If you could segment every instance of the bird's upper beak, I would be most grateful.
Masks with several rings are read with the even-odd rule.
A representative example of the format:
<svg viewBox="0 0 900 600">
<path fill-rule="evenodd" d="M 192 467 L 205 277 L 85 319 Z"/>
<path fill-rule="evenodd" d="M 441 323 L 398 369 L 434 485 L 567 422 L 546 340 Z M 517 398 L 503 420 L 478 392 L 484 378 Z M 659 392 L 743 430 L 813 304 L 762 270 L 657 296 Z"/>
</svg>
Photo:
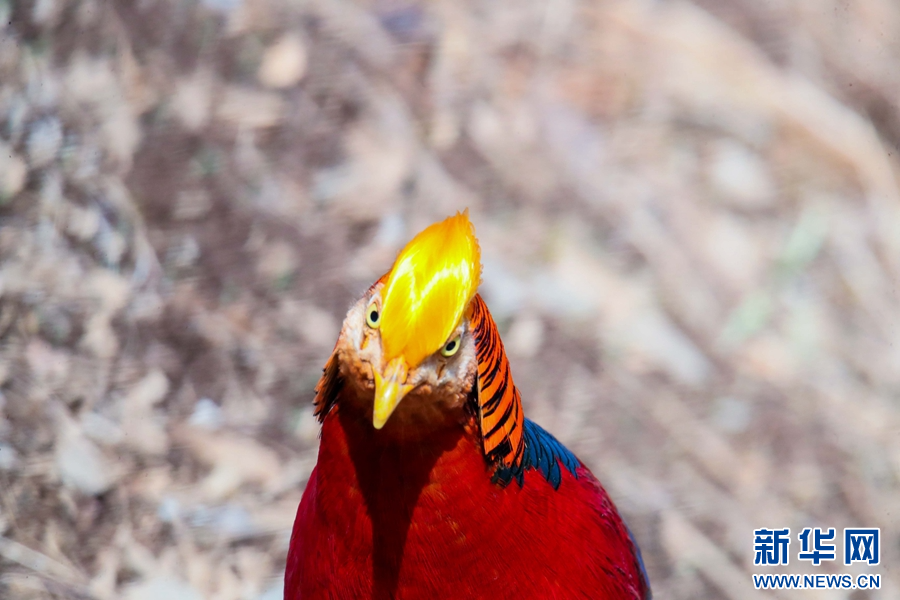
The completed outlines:
<svg viewBox="0 0 900 600">
<path fill-rule="evenodd" d="M 407 384 L 409 368 L 404 357 L 400 356 L 392 359 L 380 373 L 378 369 L 374 369 L 375 391 L 373 415 L 373 424 L 376 429 L 381 429 L 402 399 L 414 386 Z"/>
</svg>

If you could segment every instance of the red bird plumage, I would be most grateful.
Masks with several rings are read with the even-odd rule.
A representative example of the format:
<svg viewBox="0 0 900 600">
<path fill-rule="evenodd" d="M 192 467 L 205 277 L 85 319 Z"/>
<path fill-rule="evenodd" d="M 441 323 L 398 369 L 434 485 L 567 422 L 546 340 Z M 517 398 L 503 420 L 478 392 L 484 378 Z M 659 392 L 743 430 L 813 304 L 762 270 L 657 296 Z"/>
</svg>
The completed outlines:
<svg viewBox="0 0 900 600">
<path fill-rule="evenodd" d="M 285 599 L 486 599 L 572 598 L 649 599 L 650 591 L 637 546 L 605 490 L 585 466 L 547 432 L 525 418 L 496 327 L 482 299 L 476 295 L 468 301 L 454 348 L 464 347 L 458 360 L 466 375 L 457 387 L 432 380 L 415 386 L 382 430 L 373 426 L 372 366 L 365 359 L 369 342 L 349 343 L 347 339 L 368 340 L 372 334 L 366 327 L 362 333 L 347 324 L 317 388 L 316 406 L 322 425 L 318 463 L 309 480 L 298 511 L 286 564 Z M 358 306 L 381 308 L 373 301 L 390 273 L 373 286 Z M 439 362 L 442 375 L 457 363 Z"/>
</svg>

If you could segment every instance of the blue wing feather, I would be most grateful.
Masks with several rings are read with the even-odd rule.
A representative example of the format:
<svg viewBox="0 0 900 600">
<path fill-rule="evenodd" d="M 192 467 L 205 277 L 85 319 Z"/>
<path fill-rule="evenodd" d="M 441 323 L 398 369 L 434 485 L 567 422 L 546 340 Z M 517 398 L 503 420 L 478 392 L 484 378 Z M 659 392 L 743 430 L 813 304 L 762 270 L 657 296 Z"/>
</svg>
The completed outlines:
<svg viewBox="0 0 900 600">
<path fill-rule="evenodd" d="M 639 568 L 641 577 L 646 591 L 643 600 L 652 600 L 652 591 L 649 584 L 649 579 L 640 548 L 630 529 L 626 524 L 626 529 L 628 533 Z"/>
<path fill-rule="evenodd" d="M 524 449 L 522 461 L 519 466 L 502 466 L 495 471 L 494 480 L 505 486 L 515 479 L 520 486 L 524 485 L 524 472 L 530 469 L 538 470 L 551 485 L 554 489 L 558 489 L 562 480 L 562 474 L 561 465 L 573 475 L 577 477 L 576 469 L 581 465 L 576 456 L 553 436 L 534 422 L 526 418 L 524 422 Z"/>
</svg>

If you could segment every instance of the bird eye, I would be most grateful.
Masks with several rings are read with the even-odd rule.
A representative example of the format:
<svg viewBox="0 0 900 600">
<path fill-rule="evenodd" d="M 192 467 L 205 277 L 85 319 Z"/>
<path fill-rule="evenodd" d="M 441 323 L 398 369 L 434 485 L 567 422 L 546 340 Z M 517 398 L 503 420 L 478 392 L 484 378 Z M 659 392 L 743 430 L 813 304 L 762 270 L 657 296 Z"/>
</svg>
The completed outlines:
<svg viewBox="0 0 900 600">
<path fill-rule="evenodd" d="M 373 328 L 377 328 L 380 324 L 380 314 L 377 306 L 373 301 L 366 310 L 366 321 L 369 327 Z"/>
<path fill-rule="evenodd" d="M 441 355 L 445 357 L 450 357 L 454 355 L 458 350 L 460 345 L 460 340 L 459 335 L 445 344 L 441 349 Z"/>
</svg>

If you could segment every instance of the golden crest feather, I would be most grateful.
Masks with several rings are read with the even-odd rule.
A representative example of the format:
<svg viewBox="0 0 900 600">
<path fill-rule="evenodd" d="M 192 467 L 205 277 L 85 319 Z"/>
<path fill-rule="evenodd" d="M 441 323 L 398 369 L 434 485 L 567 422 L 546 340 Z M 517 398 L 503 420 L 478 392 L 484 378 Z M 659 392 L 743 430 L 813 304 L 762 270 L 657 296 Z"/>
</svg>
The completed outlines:
<svg viewBox="0 0 900 600">
<path fill-rule="evenodd" d="M 402 355 L 410 367 L 416 367 L 427 357 L 442 347 L 459 324 L 469 303 L 475 295 L 481 276 L 480 250 L 467 210 L 428 227 L 415 236 L 401 251 L 386 278 L 382 294 L 381 321 L 381 335 L 385 362 Z"/>
</svg>

